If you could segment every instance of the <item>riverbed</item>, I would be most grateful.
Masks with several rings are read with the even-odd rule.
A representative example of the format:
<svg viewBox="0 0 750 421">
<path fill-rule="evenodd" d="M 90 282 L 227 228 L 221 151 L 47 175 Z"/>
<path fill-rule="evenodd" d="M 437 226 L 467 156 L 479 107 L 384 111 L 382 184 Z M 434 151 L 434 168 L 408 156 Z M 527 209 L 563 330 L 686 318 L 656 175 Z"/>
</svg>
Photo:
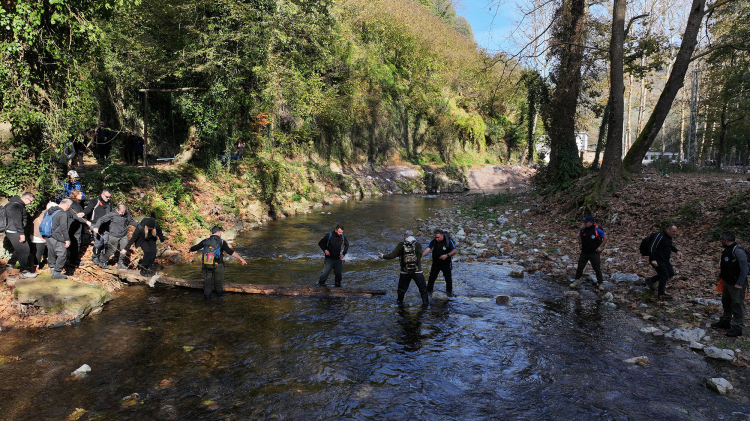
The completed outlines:
<svg viewBox="0 0 750 421">
<path fill-rule="evenodd" d="M 234 294 L 205 303 L 199 290 L 130 286 L 99 315 L 84 319 L 80 325 L 66 329 L 0 331 L 0 355 L 20 358 L 0 365 L 0 420 L 64 419 L 78 408 L 88 411 L 79 419 L 124 420 L 312 420 L 323 419 L 398 420 L 512 419 L 529 420 L 750 420 L 748 370 L 713 361 L 662 338 L 647 337 L 638 330 L 644 323 L 620 310 L 603 309 L 593 294 L 582 299 L 562 297 L 563 286 L 539 277 L 514 278 L 507 276 L 515 267 L 495 261 L 454 264 L 454 297 L 423 310 L 415 285 L 411 285 L 404 308 L 396 306 L 397 260 L 379 261 L 376 253 L 392 251 L 405 229 L 416 229 L 416 218 L 430 217 L 432 209 L 451 206 L 451 202 L 426 198 L 393 196 L 341 203 L 310 214 L 270 222 L 261 228 L 239 235 L 236 249 L 249 260 L 246 267 L 233 262 L 227 266 L 227 282 L 314 285 L 323 260 L 317 242 L 339 222 L 351 246 L 344 267 L 344 285 L 387 289 L 387 296 L 363 299 L 254 296 Z M 733 395 L 721 396 L 705 388 L 705 379 L 724 376 L 736 387 Z M 198 263 L 169 268 L 169 275 L 201 279 Z M 621 360 L 644 355 L 652 361 L 646 366 L 626 364 Z M 83 380 L 69 375 L 84 363 L 93 369 Z M 498 306 L 494 296 L 511 295 L 511 305 Z M 441 277 L 435 290 L 445 290 Z M 423 246 L 430 239 L 421 235 Z"/>
</svg>

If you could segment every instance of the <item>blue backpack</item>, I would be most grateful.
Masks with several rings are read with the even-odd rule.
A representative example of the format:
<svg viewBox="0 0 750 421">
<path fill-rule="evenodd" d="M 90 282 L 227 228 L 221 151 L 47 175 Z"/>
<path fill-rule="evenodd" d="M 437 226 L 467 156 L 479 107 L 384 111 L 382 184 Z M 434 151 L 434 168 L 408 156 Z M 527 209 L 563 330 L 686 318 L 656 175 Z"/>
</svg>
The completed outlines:
<svg viewBox="0 0 750 421">
<path fill-rule="evenodd" d="M 57 229 L 53 229 L 53 222 L 54 224 L 53 218 L 57 213 L 61 211 L 61 209 L 57 209 L 51 216 L 47 211 L 47 213 L 42 220 L 42 221 L 39 227 L 39 231 L 42 237 L 48 238 L 52 236 Z"/>
</svg>

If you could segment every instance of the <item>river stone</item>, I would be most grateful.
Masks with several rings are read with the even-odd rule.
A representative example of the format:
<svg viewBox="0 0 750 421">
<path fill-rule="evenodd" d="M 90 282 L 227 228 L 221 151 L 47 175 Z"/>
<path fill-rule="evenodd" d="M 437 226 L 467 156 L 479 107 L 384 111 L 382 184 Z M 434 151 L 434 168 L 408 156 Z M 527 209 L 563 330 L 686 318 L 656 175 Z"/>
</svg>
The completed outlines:
<svg viewBox="0 0 750 421">
<path fill-rule="evenodd" d="M 90 366 L 86 364 L 83 364 L 83 365 L 73 372 L 72 371 L 71 376 L 74 376 L 78 378 L 85 378 L 91 370 Z"/>
<path fill-rule="evenodd" d="M 622 283 L 626 283 L 633 284 L 639 281 L 639 275 L 634 273 L 627 274 L 623 273 L 616 273 L 611 275 L 611 280 L 617 284 Z"/>
<path fill-rule="evenodd" d="M 510 296 L 505 295 L 501 295 L 496 297 L 496 303 L 499 305 L 509 305 L 510 303 Z"/>
<path fill-rule="evenodd" d="M 679 341 L 688 342 L 696 342 L 705 336 L 705 330 L 700 328 L 687 329 L 685 328 L 678 328 L 673 330 L 666 333 L 665 336 L 667 338 Z"/>
<path fill-rule="evenodd" d="M 727 349 L 721 349 L 713 346 L 711 347 L 707 347 L 703 350 L 706 356 L 709 358 L 724 360 L 729 361 L 734 361 L 734 351 Z"/>
<path fill-rule="evenodd" d="M 722 378 L 711 378 L 707 380 L 707 384 L 706 382 L 707 387 L 723 395 L 733 391 L 733 386 L 726 379 Z"/>
<path fill-rule="evenodd" d="M 94 308 L 99 307 L 111 299 L 109 292 L 97 286 L 74 282 L 67 279 L 51 279 L 48 274 L 42 274 L 36 278 L 17 281 L 15 292 L 18 296 L 27 295 L 26 302 L 34 302 L 37 307 L 41 307 L 49 314 L 55 313 L 61 310 L 65 310 L 75 317 L 84 317 Z"/>
<path fill-rule="evenodd" d="M 701 343 L 697 342 L 694 341 L 689 344 L 689 348 L 693 350 L 703 350 L 705 347 L 705 345 Z"/>
<path fill-rule="evenodd" d="M 447 301 L 450 299 L 449 298 L 445 293 L 438 291 L 436 291 L 432 293 L 432 299 L 436 301 Z"/>
<path fill-rule="evenodd" d="M 575 291 L 565 291 L 564 294 L 565 297 L 572 297 L 576 298 L 580 296 L 579 292 Z"/>
<path fill-rule="evenodd" d="M 644 356 L 637 356 L 639 357 L 635 357 L 628 359 L 622 361 L 629 364 L 636 364 L 640 365 L 651 364 L 650 360 L 648 357 Z"/>
<path fill-rule="evenodd" d="M 659 337 L 664 336 L 664 331 L 660 329 L 658 329 L 652 333 L 654 335 L 652 336 Z"/>
<path fill-rule="evenodd" d="M 610 308 L 614 309 L 618 307 L 617 306 L 615 303 L 611 302 L 604 302 L 603 304 L 602 302 L 602 307 L 605 308 Z"/>
<path fill-rule="evenodd" d="M 237 235 L 237 231 L 233 229 L 227 229 L 223 231 L 223 239 L 227 241 L 228 242 L 235 239 Z"/>
<path fill-rule="evenodd" d="M 659 328 L 651 326 L 647 327 L 645 327 L 640 329 L 640 331 L 647 334 L 651 334 L 655 332 L 660 330 Z"/>
<path fill-rule="evenodd" d="M 501 216 L 497 218 L 496 221 L 498 224 L 502 225 L 508 222 L 508 219 L 506 217 L 502 216 Z"/>
<path fill-rule="evenodd" d="M 720 300 L 712 299 L 698 298 L 694 298 L 693 302 L 700 305 L 709 306 L 722 306 L 722 304 Z"/>
<path fill-rule="evenodd" d="M 602 284 L 605 290 L 610 291 L 616 288 L 616 285 L 608 281 L 604 281 L 603 284 Z"/>
<path fill-rule="evenodd" d="M 609 302 L 613 301 L 614 298 L 611 292 L 607 292 L 602 296 L 602 300 Z"/>
</svg>

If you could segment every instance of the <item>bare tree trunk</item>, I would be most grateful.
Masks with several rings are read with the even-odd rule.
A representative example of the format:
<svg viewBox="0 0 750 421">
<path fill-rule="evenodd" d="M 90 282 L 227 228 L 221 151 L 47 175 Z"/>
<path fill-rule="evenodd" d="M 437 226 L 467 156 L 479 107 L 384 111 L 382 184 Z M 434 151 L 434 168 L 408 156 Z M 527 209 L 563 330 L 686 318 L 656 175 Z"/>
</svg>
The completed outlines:
<svg viewBox="0 0 750 421">
<path fill-rule="evenodd" d="M 627 154 L 623 162 L 625 170 L 631 172 L 641 165 L 643 159 L 659 133 L 668 114 L 675 97 L 684 83 L 684 79 L 691 61 L 691 57 L 697 45 L 697 37 L 701 27 L 702 20 L 706 12 L 705 5 L 705 0 L 693 0 L 680 48 L 677 55 L 670 75 L 649 119 L 633 145 Z"/>
<path fill-rule="evenodd" d="M 611 110 L 611 103 L 609 99 L 603 113 L 601 122 L 600 124 L 594 160 L 592 164 L 592 169 L 599 169 L 600 162 L 599 164 L 601 153 L 605 146 L 607 137 L 608 127 Z"/>
<path fill-rule="evenodd" d="M 643 116 L 645 115 L 646 99 L 647 94 L 646 90 L 646 86 L 645 77 L 642 77 L 640 81 L 640 94 L 638 112 L 638 117 L 635 131 L 639 133 L 642 128 L 643 120 Z M 646 62 L 645 55 L 642 59 L 642 66 L 645 66 Z"/>
<path fill-rule="evenodd" d="M 687 90 L 683 89 L 683 97 L 681 103 L 681 109 L 680 138 L 679 160 L 681 164 L 685 159 L 684 154 L 685 127 L 685 114 L 686 94 Z"/>
<path fill-rule="evenodd" d="M 627 107 L 627 118 L 625 131 L 624 138 L 624 150 L 626 153 L 629 149 L 631 144 L 631 126 L 632 104 L 633 80 L 632 73 L 629 76 L 628 90 Z"/>
<path fill-rule="evenodd" d="M 725 150 L 725 144 L 726 130 L 728 124 L 726 120 L 727 102 L 725 101 L 723 102 L 721 111 L 720 115 L 719 132 L 718 138 L 717 151 L 716 168 L 721 170 L 722 166 L 723 157 Z"/>
</svg>

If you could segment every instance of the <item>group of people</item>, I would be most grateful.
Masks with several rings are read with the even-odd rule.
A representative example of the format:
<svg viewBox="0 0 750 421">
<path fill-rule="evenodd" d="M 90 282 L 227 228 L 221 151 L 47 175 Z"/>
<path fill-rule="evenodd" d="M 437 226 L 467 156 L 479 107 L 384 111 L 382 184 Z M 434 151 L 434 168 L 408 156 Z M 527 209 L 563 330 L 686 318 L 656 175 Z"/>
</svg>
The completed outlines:
<svg viewBox="0 0 750 421">
<path fill-rule="evenodd" d="M 103 189 L 99 196 L 85 203 L 85 197 L 78 182 L 73 178 L 78 174 L 71 174 L 65 185 L 71 187 L 66 197 L 49 202 L 44 210 L 31 222 L 25 207 L 36 199 L 33 193 L 28 192 L 10 198 L 5 207 L 5 212 L 8 223 L 5 233 L 13 251 L 5 269 L 12 269 L 18 263 L 21 278 L 33 278 L 43 269 L 46 261 L 53 279 L 63 279 L 68 277 L 63 273 L 65 266 L 77 267 L 81 265 L 81 258 L 86 252 L 93 236 L 92 262 L 102 268 L 108 268 L 111 257 L 116 256 L 116 266 L 119 270 L 128 268 L 125 262 L 128 251 L 134 244 L 143 250 L 143 257 L 138 265 L 143 276 L 155 274 L 153 267 L 156 257 L 156 239 L 164 242 L 165 238 L 158 222 L 152 217 L 143 218 L 139 223 L 134 220 L 123 203 L 113 207 L 110 201 L 112 194 L 109 189 Z M 135 227 L 134 233 L 128 239 L 128 230 L 131 225 Z"/>
<path fill-rule="evenodd" d="M 743 332 L 745 306 L 744 302 L 747 290 L 748 262 L 748 255 L 745 249 L 736 243 L 735 233 L 726 231 L 721 233 L 720 242 L 723 247 L 720 263 L 720 271 L 717 277 L 717 290 L 722 292 L 723 313 L 718 322 L 712 324 L 712 327 L 719 329 L 729 329 L 726 335 L 730 337 L 742 336 Z M 656 293 L 658 301 L 672 300 L 672 296 L 666 294 L 666 284 L 675 274 L 670 255 L 675 252 L 681 259 L 682 255 L 672 241 L 678 234 L 678 226 L 670 222 L 659 232 L 651 235 L 643 241 L 647 249 L 641 251 L 644 256 L 648 256 L 649 265 L 654 269 L 655 275 L 645 278 L 645 286 Z M 578 234 L 580 253 L 575 278 L 570 287 L 579 289 L 585 267 L 590 262 L 595 274 L 599 290 L 604 291 L 600 255 L 608 239 L 604 232 L 592 216 L 586 216 Z"/>
</svg>

